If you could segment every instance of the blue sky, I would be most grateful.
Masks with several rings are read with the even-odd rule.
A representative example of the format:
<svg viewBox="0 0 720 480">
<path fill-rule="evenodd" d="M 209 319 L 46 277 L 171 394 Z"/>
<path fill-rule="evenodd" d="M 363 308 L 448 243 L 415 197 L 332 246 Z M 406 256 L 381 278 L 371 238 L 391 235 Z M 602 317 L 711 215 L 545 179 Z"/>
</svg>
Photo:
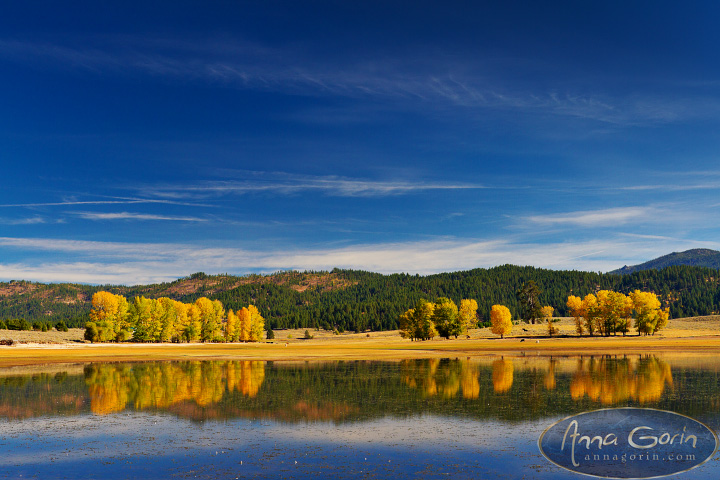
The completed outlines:
<svg viewBox="0 0 720 480">
<path fill-rule="evenodd" d="M 604 272 L 691 247 L 720 248 L 720 133 L 719 3 L 713 2 L 456 2 L 188 1 L 61 2 L 28 0 L 0 4 L 0 279 L 132 284 L 171 280 L 198 271 L 239 274 L 292 269 L 354 268 L 382 272 L 429 273 L 511 264 Z"/>
</svg>

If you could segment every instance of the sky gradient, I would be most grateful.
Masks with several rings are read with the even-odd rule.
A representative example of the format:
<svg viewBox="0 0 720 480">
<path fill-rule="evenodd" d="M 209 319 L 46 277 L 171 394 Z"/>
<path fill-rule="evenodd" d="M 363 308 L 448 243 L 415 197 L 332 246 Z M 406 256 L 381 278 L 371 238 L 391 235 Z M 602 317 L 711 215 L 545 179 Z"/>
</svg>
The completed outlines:
<svg viewBox="0 0 720 480">
<path fill-rule="evenodd" d="M 196 272 L 241 274 L 292 269 L 354 268 L 379 272 L 433 273 L 510 264 L 603 272 L 693 247 L 720 249 L 720 119 L 719 4 L 715 2 L 470 2 L 176 1 L 73 2 L 29 1 L 0 4 L 0 279 L 126 284 L 167 281 Z"/>
</svg>

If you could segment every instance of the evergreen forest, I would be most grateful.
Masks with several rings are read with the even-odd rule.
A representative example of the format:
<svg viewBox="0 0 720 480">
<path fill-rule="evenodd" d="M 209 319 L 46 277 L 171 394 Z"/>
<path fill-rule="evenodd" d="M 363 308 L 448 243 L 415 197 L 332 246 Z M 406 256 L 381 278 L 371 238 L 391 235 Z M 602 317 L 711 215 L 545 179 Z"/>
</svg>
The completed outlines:
<svg viewBox="0 0 720 480">
<path fill-rule="evenodd" d="M 244 276 L 195 274 L 169 283 L 135 286 L 97 286 L 74 284 L 44 284 L 22 281 L 0 282 L 0 320 L 24 319 L 30 323 L 43 322 L 54 324 L 62 320 L 70 327 L 84 327 L 90 319 L 92 294 L 103 290 L 132 299 L 136 296 L 151 298 L 167 297 L 180 302 L 192 303 L 202 297 L 221 301 L 226 309 L 238 310 L 249 304 L 255 305 L 264 318 L 266 329 L 301 328 L 321 328 L 342 331 L 397 330 L 400 315 L 423 298 L 432 301 L 443 296 L 459 304 L 462 299 L 476 299 L 478 306 L 477 314 L 481 323 L 489 321 L 491 305 L 500 304 L 508 307 L 515 320 L 521 316 L 516 292 L 528 281 L 533 280 L 540 289 L 539 299 L 542 304 L 553 306 L 558 316 L 570 316 L 566 303 L 569 295 L 581 297 L 602 290 L 612 290 L 627 294 L 637 289 L 657 294 L 663 307 L 669 307 L 671 318 L 717 314 L 720 310 L 720 270 L 693 266 L 673 266 L 658 270 L 644 270 L 625 275 L 572 271 L 560 271 L 508 265 L 498 267 L 428 275 L 393 274 L 387 275 L 363 271 L 335 269 L 331 272 L 297 271 L 278 272 L 270 275 L 254 275 Z"/>
</svg>

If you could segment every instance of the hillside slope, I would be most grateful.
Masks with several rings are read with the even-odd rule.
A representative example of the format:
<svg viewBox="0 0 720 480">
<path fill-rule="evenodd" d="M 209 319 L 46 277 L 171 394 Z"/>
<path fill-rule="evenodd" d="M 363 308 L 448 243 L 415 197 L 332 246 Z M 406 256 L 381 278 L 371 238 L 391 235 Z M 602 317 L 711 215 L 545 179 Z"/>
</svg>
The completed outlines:
<svg viewBox="0 0 720 480">
<path fill-rule="evenodd" d="M 204 296 L 221 301 L 226 309 L 237 310 L 249 304 L 257 306 L 270 328 L 320 328 L 344 331 L 390 330 L 398 328 L 398 316 L 422 299 L 435 300 L 439 297 L 447 297 L 458 303 L 465 297 L 477 300 L 479 319 L 488 320 L 491 306 L 495 304 L 507 305 L 514 317 L 518 316 L 517 290 L 527 281 L 534 280 L 542 291 L 540 298 L 541 304 L 554 306 L 556 316 L 567 316 L 566 302 L 568 295 L 584 296 L 602 289 L 609 289 L 627 293 L 636 289 L 655 292 L 666 306 L 670 306 L 672 318 L 717 314 L 720 310 L 720 270 L 702 267 L 673 266 L 660 270 L 644 270 L 625 275 L 604 274 L 574 271 L 560 271 L 505 265 L 497 267 L 423 276 L 404 274 L 385 275 L 371 272 L 335 269 L 331 272 L 281 272 L 267 276 L 257 275 L 241 277 L 226 275 L 211 276 L 199 273 L 168 283 L 128 287 L 124 286 L 94 286 L 70 284 L 42 284 L 27 282 L 0 283 L 0 319 L 24 318 L 31 322 L 37 321 L 56 322 L 62 319 L 70 326 L 82 327 L 87 322 L 92 294 L 102 289 L 123 295 L 131 301 L 137 295 L 155 299 L 164 296 L 188 303 Z"/>
<path fill-rule="evenodd" d="M 720 251 L 708 249 L 693 249 L 682 252 L 674 252 L 638 265 L 630 266 L 626 266 L 608 273 L 615 274 L 628 274 L 638 271 L 654 269 L 657 270 L 672 266 L 677 266 L 681 265 L 707 267 L 707 268 L 720 269 Z"/>
</svg>

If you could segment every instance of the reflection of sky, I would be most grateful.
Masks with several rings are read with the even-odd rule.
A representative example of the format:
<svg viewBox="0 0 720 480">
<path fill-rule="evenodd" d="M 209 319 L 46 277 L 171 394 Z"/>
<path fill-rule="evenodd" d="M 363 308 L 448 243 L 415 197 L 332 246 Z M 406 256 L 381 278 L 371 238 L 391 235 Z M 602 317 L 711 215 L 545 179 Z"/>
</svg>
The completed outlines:
<svg viewBox="0 0 720 480">
<path fill-rule="evenodd" d="M 115 415 L 66 418 L 42 418 L 6 423 L 0 428 L 0 469 L 6 477 L 73 478 L 277 478 L 354 478 L 366 476 L 384 478 L 573 478 L 577 476 L 551 465 L 538 453 L 537 440 L 542 431 L 559 418 L 510 424 L 497 421 L 480 421 L 426 415 L 404 419 L 386 418 L 368 422 L 337 425 L 326 423 L 291 425 L 262 420 L 241 419 L 224 422 L 193 423 L 167 415 L 123 412 Z M 712 461 L 700 468 L 672 478 L 718 478 L 720 469 Z"/>
</svg>

